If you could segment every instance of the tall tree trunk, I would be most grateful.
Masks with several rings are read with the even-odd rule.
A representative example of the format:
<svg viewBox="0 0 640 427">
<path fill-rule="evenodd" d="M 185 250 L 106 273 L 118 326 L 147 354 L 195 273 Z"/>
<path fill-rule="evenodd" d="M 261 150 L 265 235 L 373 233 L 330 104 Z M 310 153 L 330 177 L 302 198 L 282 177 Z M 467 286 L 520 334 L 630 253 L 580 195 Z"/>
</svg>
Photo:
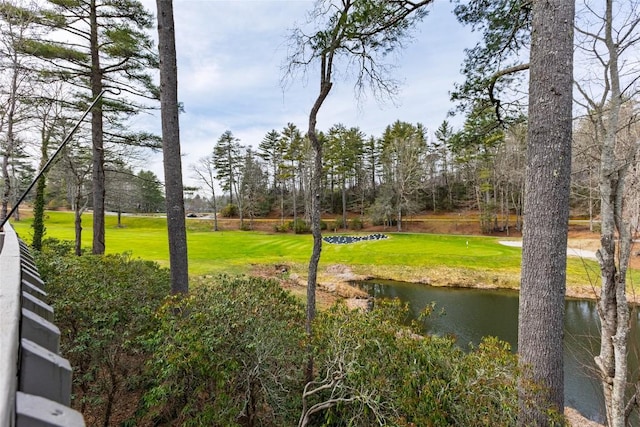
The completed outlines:
<svg viewBox="0 0 640 427">
<path fill-rule="evenodd" d="M 284 184 L 281 184 L 280 189 L 280 206 L 281 222 L 281 226 L 284 225 L 284 219 L 285 215 L 284 210 Z"/>
<path fill-rule="evenodd" d="M 311 208 L 310 185 L 310 173 L 308 169 L 304 170 L 306 171 L 301 171 L 302 180 L 301 185 L 304 190 L 303 196 L 304 204 L 304 219 L 306 223 L 311 224 L 311 212 L 312 208 Z"/>
<path fill-rule="evenodd" d="M 1 206 L 0 219 L 4 220 L 8 213 L 8 206 L 13 192 L 12 181 L 9 171 L 9 164 L 14 154 L 15 148 L 15 140 L 14 125 L 16 113 L 16 108 L 18 100 L 18 70 L 17 59 L 14 52 L 13 63 L 13 67 L 9 92 L 9 102 L 7 114 L 7 123 L 6 144 L 3 148 L 2 170 L 3 186 L 4 184 Z"/>
<path fill-rule="evenodd" d="M 81 242 L 82 244 L 82 215 L 84 208 L 81 204 L 81 198 L 82 184 L 78 184 L 76 189 L 76 193 L 74 203 L 74 229 L 75 233 L 74 250 L 76 256 L 82 256 Z"/>
<path fill-rule="evenodd" d="M 237 185 L 236 185 L 231 188 L 235 188 L 235 192 L 237 203 L 239 217 L 240 227 L 241 230 L 244 229 L 244 195 L 239 193 L 240 192 Z"/>
<path fill-rule="evenodd" d="M 7 142 L 6 149 L 2 151 L 4 151 L 2 162 L 2 174 L 3 188 L 0 217 L 2 220 L 6 218 L 9 211 L 9 203 L 11 196 L 11 180 L 9 172 L 9 165 L 10 159 L 12 155 L 12 150 L 10 142 Z"/>
<path fill-rule="evenodd" d="M 550 426 L 549 410 L 555 410 L 560 415 L 564 410 L 563 347 L 563 327 L 566 278 L 566 254 L 569 208 L 572 128 L 573 40 L 574 2 L 563 0 L 533 1 L 532 39 L 530 55 L 529 116 L 525 199 L 526 222 L 523 238 L 522 273 L 519 309 L 519 362 L 522 372 L 519 384 L 519 403 L 518 426 Z"/>
<path fill-rule="evenodd" d="M 342 199 L 341 198 L 342 206 L 342 218 L 343 226 L 346 230 L 348 228 L 347 215 L 347 211 L 346 190 L 346 183 L 343 176 L 342 187 L 341 195 Z"/>
<path fill-rule="evenodd" d="M 601 377 L 607 412 L 608 425 L 612 427 L 624 427 L 626 423 L 626 405 L 625 394 L 627 382 L 627 353 L 629 329 L 629 309 L 626 297 L 626 275 L 631 248 L 632 238 L 631 228 L 623 216 L 624 189 L 629 162 L 618 164 L 615 152 L 622 98 L 620 84 L 618 58 L 618 48 L 613 39 L 612 27 L 613 21 L 613 0 L 607 0 L 605 20 L 605 43 L 609 57 L 607 74 L 610 86 L 610 96 L 606 111 L 601 111 L 597 123 L 600 135 L 605 135 L 601 148 L 599 184 L 601 197 L 601 247 L 596 253 L 601 271 L 601 294 L 598 303 L 598 312 L 601 323 L 601 344 L 600 353 L 595 359 Z M 616 249 L 616 236 L 620 246 Z"/>
<path fill-rule="evenodd" d="M 93 235 L 92 254 L 104 254 L 105 250 L 105 186 L 103 121 L 102 100 L 93 107 L 91 120 L 92 136 L 92 177 L 93 199 Z M 90 28 L 91 72 L 90 79 L 92 98 L 97 100 L 103 88 L 102 73 L 100 66 L 96 0 L 92 0 L 90 6 Z"/>
<path fill-rule="evenodd" d="M 213 186 L 212 187 L 212 204 L 214 212 L 214 231 L 218 231 L 219 230 L 218 225 L 217 208 L 217 204 L 215 190 Z"/>
<path fill-rule="evenodd" d="M 228 147 L 227 154 L 227 159 L 229 167 L 229 204 L 232 205 L 233 203 L 234 179 L 233 163 L 232 148 L 231 144 L 230 142 Z"/>
<path fill-rule="evenodd" d="M 316 313 L 316 300 L 317 272 L 321 254 L 322 246 L 321 219 L 321 183 L 323 171 L 322 159 L 323 155 L 323 145 L 316 132 L 317 116 L 319 110 L 333 86 L 330 77 L 330 67 L 327 74 L 327 60 L 324 56 L 322 59 L 320 92 L 309 114 L 308 136 L 314 151 L 314 164 L 312 172 L 310 193 L 311 201 L 311 227 L 313 238 L 313 246 L 308 269 L 307 297 L 306 318 L 305 328 L 308 335 L 312 335 L 312 323 Z M 310 355 L 306 376 L 308 381 L 313 380 L 313 359 Z"/>
<path fill-rule="evenodd" d="M 296 183 L 295 171 L 293 163 L 293 161 L 292 164 L 292 170 L 294 170 L 294 173 L 292 177 L 292 202 L 293 214 L 293 218 L 294 228 L 297 221 L 297 204 Z"/>
<path fill-rule="evenodd" d="M 166 202 L 171 278 L 171 294 L 188 293 L 188 269 L 187 246 L 181 159 L 178 109 L 177 80 L 177 67 L 175 41 L 175 31 L 173 13 L 173 0 L 156 0 L 158 20 L 159 52 L 160 64 L 160 82 L 163 152 Z"/>
<path fill-rule="evenodd" d="M 44 223 L 45 196 L 47 180 L 45 167 L 49 160 L 48 148 L 59 117 L 56 113 L 48 125 L 49 111 L 42 116 L 42 126 L 40 131 L 41 141 L 41 156 L 38 170 L 41 175 L 36 186 L 36 192 L 34 197 L 33 212 L 33 220 L 32 224 L 33 232 L 32 247 L 37 250 L 42 250 L 42 243 L 46 230 Z"/>
</svg>

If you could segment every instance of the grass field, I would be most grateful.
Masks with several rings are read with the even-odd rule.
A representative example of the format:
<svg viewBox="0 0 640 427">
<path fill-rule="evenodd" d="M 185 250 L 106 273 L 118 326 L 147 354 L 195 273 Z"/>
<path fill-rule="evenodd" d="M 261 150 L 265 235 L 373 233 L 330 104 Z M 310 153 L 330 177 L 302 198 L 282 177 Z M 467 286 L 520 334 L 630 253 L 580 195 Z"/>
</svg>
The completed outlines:
<svg viewBox="0 0 640 427">
<path fill-rule="evenodd" d="M 517 287 L 519 280 L 521 249 L 500 245 L 497 238 L 491 237 L 388 232 L 389 239 L 377 241 L 366 241 L 345 245 L 323 244 L 320 271 L 333 264 L 350 265 L 354 273 L 388 279 L 470 286 L 481 284 L 509 287 Z M 226 230 L 213 232 L 211 221 L 190 218 L 187 222 L 190 275 L 199 275 L 221 273 L 248 273 L 256 266 L 287 264 L 292 271 L 304 277 L 312 246 L 312 235 L 302 235 Z M 155 261 L 168 267 L 168 252 L 166 219 L 160 217 L 126 216 L 122 218 L 123 227 L 117 228 L 116 216 L 106 216 L 106 245 L 108 253 L 130 252 L 134 257 Z M 567 269 L 569 286 L 584 285 L 598 281 L 598 265 L 593 261 L 570 257 Z M 74 240 L 73 213 L 51 211 L 46 214 L 46 236 L 66 240 Z M 11 222 L 25 242 L 32 240 L 31 220 L 27 218 L 19 222 Z M 83 247 L 91 248 L 91 214 L 84 214 Z M 640 276 L 635 270 L 631 277 L 636 284 Z"/>
</svg>

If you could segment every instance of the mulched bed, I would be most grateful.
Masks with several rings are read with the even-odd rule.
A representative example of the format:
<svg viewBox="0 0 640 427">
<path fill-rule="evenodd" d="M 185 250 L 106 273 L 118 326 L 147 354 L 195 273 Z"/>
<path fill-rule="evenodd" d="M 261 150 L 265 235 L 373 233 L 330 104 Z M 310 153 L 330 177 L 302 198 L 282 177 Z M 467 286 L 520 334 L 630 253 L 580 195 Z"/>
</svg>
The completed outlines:
<svg viewBox="0 0 640 427">
<path fill-rule="evenodd" d="M 331 244 L 348 244 L 355 243 L 363 241 L 375 241 L 389 238 L 386 234 L 376 233 L 362 236 L 349 236 L 345 235 L 327 236 L 323 237 L 324 241 Z"/>
</svg>

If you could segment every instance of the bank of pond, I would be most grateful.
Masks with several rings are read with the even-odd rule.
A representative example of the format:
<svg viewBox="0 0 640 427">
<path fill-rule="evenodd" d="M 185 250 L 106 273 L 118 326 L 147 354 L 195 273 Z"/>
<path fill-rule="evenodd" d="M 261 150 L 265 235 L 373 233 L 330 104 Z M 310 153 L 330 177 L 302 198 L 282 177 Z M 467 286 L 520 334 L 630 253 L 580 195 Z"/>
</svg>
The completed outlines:
<svg viewBox="0 0 640 427">
<path fill-rule="evenodd" d="M 426 333 L 453 336 L 462 348 L 479 344 L 483 336 L 494 336 L 511 344 L 513 352 L 517 350 L 518 291 L 435 287 L 409 283 L 376 280 L 355 283 L 376 298 L 397 298 L 409 304 L 410 312 L 415 320 L 430 305 L 435 304 L 431 316 L 420 319 Z M 595 301 L 568 299 L 565 303 L 565 329 L 564 352 L 565 378 L 565 404 L 576 409 L 589 419 L 604 423 L 605 415 L 601 386 L 596 376 L 593 358 L 599 351 L 599 322 Z M 636 308 L 632 313 L 629 353 L 629 367 L 632 378 L 637 378 L 639 373 L 640 337 L 640 313 Z M 640 426 L 640 417 L 634 413 L 633 425 Z"/>
</svg>

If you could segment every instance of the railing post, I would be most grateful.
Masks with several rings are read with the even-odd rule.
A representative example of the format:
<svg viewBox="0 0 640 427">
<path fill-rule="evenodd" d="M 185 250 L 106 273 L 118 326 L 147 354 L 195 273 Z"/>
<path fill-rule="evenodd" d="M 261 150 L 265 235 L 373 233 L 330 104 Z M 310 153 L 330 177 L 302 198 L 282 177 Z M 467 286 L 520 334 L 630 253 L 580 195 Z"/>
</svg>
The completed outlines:
<svg viewBox="0 0 640 427">
<path fill-rule="evenodd" d="M 68 361 L 59 355 L 60 330 L 53 324 L 53 308 L 42 301 L 46 294 L 44 286 L 27 246 L 20 240 L 10 225 L 6 224 L 0 236 L 0 425 L 11 427 L 45 426 L 50 427 L 69 427 L 84 426 L 84 419 L 80 413 L 70 408 L 71 390 L 71 367 Z"/>
<path fill-rule="evenodd" d="M 1 234 L 2 244 L 0 251 L 0 426 L 15 426 L 15 403 L 17 387 L 18 363 L 20 335 L 21 290 L 20 285 L 21 276 L 20 265 L 20 250 L 17 236 L 11 226 L 6 226 Z"/>
</svg>

